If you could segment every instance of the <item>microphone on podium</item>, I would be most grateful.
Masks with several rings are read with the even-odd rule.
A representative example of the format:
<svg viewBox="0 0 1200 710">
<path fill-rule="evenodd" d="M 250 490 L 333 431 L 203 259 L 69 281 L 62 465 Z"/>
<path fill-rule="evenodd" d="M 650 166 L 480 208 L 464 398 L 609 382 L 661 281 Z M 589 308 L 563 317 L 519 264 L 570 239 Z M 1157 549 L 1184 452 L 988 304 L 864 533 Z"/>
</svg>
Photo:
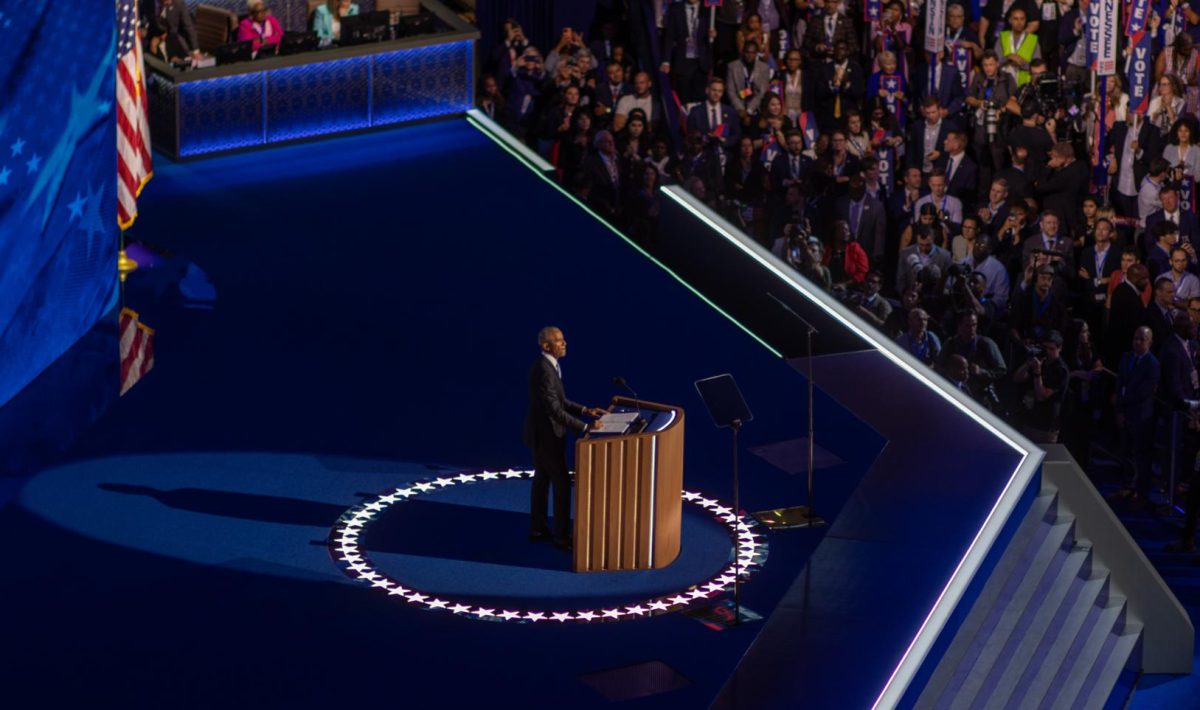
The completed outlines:
<svg viewBox="0 0 1200 710">
<path fill-rule="evenodd" d="M 636 420 L 640 422 L 644 425 L 645 421 L 640 408 L 640 399 L 638 395 L 622 376 L 614 376 L 612 379 L 612 383 L 626 390 L 633 395 L 633 399 L 638 416 Z"/>
</svg>

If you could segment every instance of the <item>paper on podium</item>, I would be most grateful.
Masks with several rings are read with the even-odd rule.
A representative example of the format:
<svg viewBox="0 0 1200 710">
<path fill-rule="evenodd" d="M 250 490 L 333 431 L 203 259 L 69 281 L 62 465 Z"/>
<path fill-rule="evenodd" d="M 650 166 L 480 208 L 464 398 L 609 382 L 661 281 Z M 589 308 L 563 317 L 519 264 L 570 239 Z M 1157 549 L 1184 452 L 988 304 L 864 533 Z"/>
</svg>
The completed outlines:
<svg viewBox="0 0 1200 710">
<path fill-rule="evenodd" d="M 625 433 L 631 425 L 639 416 L 639 412 L 617 412 L 603 415 L 599 420 L 603 426 L 598 430 L 594 430 L 589 433 L 596 434 L 615 434 L 619 435 Z"/>
</svg>

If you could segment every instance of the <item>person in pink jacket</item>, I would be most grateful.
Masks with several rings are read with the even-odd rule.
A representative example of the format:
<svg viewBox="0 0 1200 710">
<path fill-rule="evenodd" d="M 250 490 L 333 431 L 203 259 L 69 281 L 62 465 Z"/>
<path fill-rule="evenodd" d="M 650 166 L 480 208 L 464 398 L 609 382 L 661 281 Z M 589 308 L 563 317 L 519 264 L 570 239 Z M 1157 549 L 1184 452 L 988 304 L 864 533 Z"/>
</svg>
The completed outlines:
<svg viewBox="0 0 1200 710">
<path fill-rule="evenodd" d="M 256 53 L 266 45 L 268 52 L 275 52 L 283 35 L 283 31 L 279 22 L 269 11 L 263 1 L 259 0 L 250 4 L 250 15 L 241 21 L 238 30 L 237 41 L 252 41 L 253 49 Z"/>
</svg>

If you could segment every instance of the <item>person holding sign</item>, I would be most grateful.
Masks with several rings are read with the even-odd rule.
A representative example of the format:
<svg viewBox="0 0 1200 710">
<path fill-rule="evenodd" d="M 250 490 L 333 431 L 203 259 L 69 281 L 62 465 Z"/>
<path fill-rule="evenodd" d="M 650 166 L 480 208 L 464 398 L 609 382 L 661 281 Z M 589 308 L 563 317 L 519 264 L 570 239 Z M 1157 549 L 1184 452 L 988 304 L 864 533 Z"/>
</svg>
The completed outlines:
<svg viewBox="0 0 1200 710">
<path fill-rule="evenodd" d="M 1027 29 L 1025 10 L 1020 7 L 1015 7 L 1009 11 L 1007 20 L 1008 28 L 1001 32 L 995 47 L 996 55 L 1003 58 L 1002 69 L 1014 77 L 1019 88 L 1030 81 L 1029 66 L 1033 60 L 1042 57 L 1037 35 Z"/>
</svg>

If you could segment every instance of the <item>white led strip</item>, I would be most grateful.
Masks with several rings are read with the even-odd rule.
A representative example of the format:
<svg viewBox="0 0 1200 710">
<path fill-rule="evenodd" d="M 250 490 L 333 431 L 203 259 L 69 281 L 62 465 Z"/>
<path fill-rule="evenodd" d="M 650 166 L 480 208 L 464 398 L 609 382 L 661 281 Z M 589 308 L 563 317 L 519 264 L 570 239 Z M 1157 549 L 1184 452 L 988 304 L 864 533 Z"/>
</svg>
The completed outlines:
<svg viewBox="0 0 1200 710">
<path fill-rule="evenodd" d="M 361 544 L 366 528 L 391 506 L 419 495 L 457 485 L 493 480 L 533 478 L 533 470 L 508 470 L 450 475 L 392 490 L 366 500 L 343 514 L 331 533 L 329 547 L 332 558 L 348 576 L 417 607 L 432 611 L 446 611 L 465 617 L 489 621 L 582 623 L 621 620 L 675 612 L 709 599 L 732 587 L 737 574 L 744 580 L 765 562 L 767 551 L 766 538 L 752 530 L 758 524 L 749 516 L 739 516 L 718 501 L 695 492 L 684 491 L 681 498 L 709 512 L 728 529 L 736 545 L 736 563 L 731 561 L 712 577 L 678 592 L 657 597 L 630 605 L 564 610 L 488 607 L 421 592 L 404 585 L 380 571 L 369 558 Z"/>
</svg>

